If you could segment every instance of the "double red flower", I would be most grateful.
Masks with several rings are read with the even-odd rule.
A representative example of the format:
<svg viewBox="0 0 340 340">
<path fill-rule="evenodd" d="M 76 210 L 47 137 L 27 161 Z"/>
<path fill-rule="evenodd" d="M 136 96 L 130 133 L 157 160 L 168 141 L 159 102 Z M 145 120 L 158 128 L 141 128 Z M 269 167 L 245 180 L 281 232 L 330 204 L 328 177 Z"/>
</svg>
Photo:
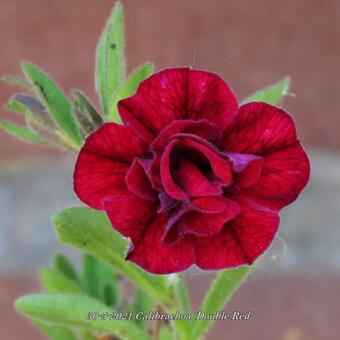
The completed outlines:
<svg viewBox="0 0 340 340">
<path fill-rule="evenodd" d="M 295 200 L 308 181 L 310 169 L 308 159 L 297 138 L 294 122 L 288 114 L 279 108 L 263 103 L 251 103 L 238 107 L 237 99 L 226 83 L 217 74 L 183 68 L 165 70 L 155 74 L 141 83 L 135 95 L 119 102 L 118 109 L 124 124 L 105 123 L 88 137 L 78 157 L 74 174 L 74 188 L 80 199 L 94 209 L 105 210 L 115 230 L 132 241 L 126 258 L 153 273 L 162 274 L 182 271 L 194 264 L 203 269 L 220 269 L 251 263 L 268 248 L 276 233 L 279 222 L 279 210 Z"/>
</svg>

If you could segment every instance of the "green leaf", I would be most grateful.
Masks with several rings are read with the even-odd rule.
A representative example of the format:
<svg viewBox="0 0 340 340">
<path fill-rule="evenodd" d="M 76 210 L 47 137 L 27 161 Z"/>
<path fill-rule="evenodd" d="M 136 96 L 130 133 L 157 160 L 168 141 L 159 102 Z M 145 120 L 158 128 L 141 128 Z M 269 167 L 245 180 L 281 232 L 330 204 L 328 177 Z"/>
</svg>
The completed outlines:
<svg viewBox="0 0 340 340">
<path fill-rule="evenodd" d="M 97 262 L 98 262 L 96 258 L 91 255 L 87 254 L 84 254 L 83 259 L 82 269 L 83 275 L 83 281 L 86 289 L 90 296 L 96 297 L 97 299 L 99 296 L 99 286 L 100 284 L 98 276 Z"/>
<path fill-rule="evenodd" d="M 169 293 L 169 289 L 163 276 L 158 276 L 147 273 L 135 265 L 125 260 L 125 254 L 128 246 L 128 242 L 113 230 L 105 214 L 101 212 L 85 207 L 79 207 L 66 210 L 53 217 L 53 222 L 56 227 L 58 239 L 62 242 L 68 244 L 100 259 L 121 273 L 131 281 L 146 291 L 152 298 L 161 302 L 166 306 L 172 306 L 173 300 Z"/>
<path fill-rule="evenodd" d="M 18 76 L 12 75 L 4 75 L 2 78 L 3 81 L 13 86 L 21 87 L 22 88 L 26 90 L 31 91 L 33 88 L 32 84 L 24 79 Z"/>
<path fill-rule="evenodd" d="M 31 320 L 32 323 L 44 333 L 48 335 L 50 340 L 77 340 L 76 336 L 75 336 L 71 330 L 65 327 L 48 324 L 47 323 L 35 320 Z"/>
<path fill-rule="evenodd" d="M 266 103 L 274 105 L 278 103 L 284 96 L 288 94 L 289 86 L 290 88 L 291 81 L 289 77 L 286 77 L 277 83 L 271 86 L 261 90 L 253 94 L 242 101 L 242 105 L 248 102 L 266 102 Z"/>
<path fill-rule="evenodd" d="M 236 268 L 222 271 L 219 272 L 216 277 L 213 281 L 211 286 L 206 294 L 202 305 L 198 310 L 206 313 L 214 313 L 220 310 L 227 302 L 231 297 L 234 292 L 245 278 L 248 273 L 250 269 L 250 266 L 241 266 Z M 194 338 L 200 338 L 207 331 L 208 327 L 212 324 L 213 320 L 201 319 L 195 322 L 195 326 L 193 332 Z"/>
<path fill-rule="evenodd" d="M 121 3 L 117 2 L 115 5 L 113 10 L 102 33 L 97 47 L 96 56 L 96 87 L 104 113 L 108 114 L 111 100 L 119 87 L 121 86 L 125 79 L 125 72 L 124 41 L 124 33 L 123 10 Z"/>
<path fill-rule="evenodd" d="M 90 330 L 106 332 L 125 339 L 132 339 L 147 340 L 148 337 L 146 333 L 131 322 L 124 320 L 87 320 L 88 312 L 107 312 L 109 317 L 112 310 L 98 301 L 90 297 L 70 294 L 50 293 L 44 294 L 35 294 L 22 297 L 16 300 L 15 305 L 16 310 L 27 316 L 41 321 L 64 326 L 69 326 L 82 328 Z"/>
<path fill-rule="evenodd" d="M 9 134 L 26 141 L 40 143 L 45 143 L 45 141 L 42 137 L 35 133 L 31 130 L 29 128 L 17 125 L 7 121 L 1 120 L 0 121 L 0 127 L 4 130 Z"/>
<path fill-rule="evenodd" d="M 81 146 L 82 142 L 74 117 L 72 116 L 71 105 L 68 99 L 55 82 L 36 66 L 27 62 L 22 62 L 22 68 L 26 76 L 33 84 L 36 93 L 41 100 L 43 104 L 51 114 L 57 124 L 61 127 L 77 146 Z"/>
<path fill-rule="evenodd" d="M 27 110 L 27 108 L 21 103 L 16 100 L 15 96 L 14 96 L 9 99 L 9 101 L 5 104 L 4 108 L 11 111 L 20 113 L 25 114 Z"/>
<path fill-rule="evenodd" d="M 67 292 L 81 294 L 85 294 L 85 291 L 75 282 L 67 277 L 62 273 L 58 270 L 54 268 L 45 268 L 40 271 L 40 278 L 44 289 L 50 292 Z"/>
<path fill-rule="evenodd" d="M 192 309 L 190 301 L 188 294 L 185 278 L 184 274 L 182 273 L 177 273 L 179 274 L 174 274 L 174 276 L 172 280 L 172 285 L 177 302 L 178 307 L 180 308 L 180 312 L 185 313 L 191 313 Z"/>
<path fill-rule="evenodd" d="M 54 263 L 55 268 L 59 270 L 62 273 L 68 278 L 71 280 L 78 281 L 79 281 L 79 278 L 75 268 L 68 258 L 62 254 L 57 254 L 55 258 Z"/>
<path fill-rule="evenodd" d="M 115 95 L 111 105 L 110 106 L 110 111 L 108 115 L 107 120 L 112 121 L 119 123 L 122 121 L 118 113 L 117 107 L 118 101 L 122 99 L 133 95 L 136 91 L 141 81 L 142 81 L 151 75 L 154 71 L 154 64 L 147 62 L 138 67 L 131 73 L 126 81 L 120 88 Z"/>
<path fill-rule="evenodd" d="M 95 127 L 97 127 L 103 124 L 103 120 L 101 116 L 97 111 L 93 104 L 90 101 L 81 91 L 74 89 L 73 89 L 72 93 L 75 99 L 76 105 L 85 116 L 93 123 Z"/>
<path fill-rule="evenodd" d="M 118 300 L 117 288 L 116 284 L 108 281 L 106 282 L 104 282 L 101 286 L 101 292 L 100 297 L 103 302 L 108 306 L 116 307 Z"/>
<path fill-rule="evenodd" d="M 155 302 L 142 290 L 138 288 L 136 290 L 135 296 L 135 300 L 133 306 L 133 310 L 136 314 L 137 313 L 142 311 L 146 313 L 154 310 Z M 147 324 L 147 320 L 139 319 L 141 320 L 136 320 L 137 324 L 145 328 Z"/>
</svg>

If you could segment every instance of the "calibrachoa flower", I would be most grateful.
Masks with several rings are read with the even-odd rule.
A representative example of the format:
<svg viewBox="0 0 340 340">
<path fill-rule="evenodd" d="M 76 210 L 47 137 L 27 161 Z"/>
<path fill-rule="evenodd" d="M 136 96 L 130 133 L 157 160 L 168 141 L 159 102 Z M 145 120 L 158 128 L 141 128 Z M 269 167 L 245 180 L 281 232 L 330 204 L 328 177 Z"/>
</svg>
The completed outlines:
<svg viewBox="0 0 340 340">
<path fill-rule="evenodd" d="M 143 81 L 134 95 L 119 102 L 118 109 L 124 125 L 105 123 L 88 137 L 78 157 L 74 174 L 74 188 L 80 199 L 92 208 L 106 211 L 114 229 L 132 241 L 126 258 L 152 273 L 162 274 L 182 271 L 194 264 L 203 269 L 212 270 L 250 264 L 269 247 L 278 229 L 280 209 L 295 200 L 308 181 L 310 171 L 308 159 L 297 138 L 294 122 L 288 114 L 279 108 L 263 103 L 249 103 L 239 107 L 235 96 L 227 84 L 217 74 L 186 68 L 165 69 Z"/>
</svg>

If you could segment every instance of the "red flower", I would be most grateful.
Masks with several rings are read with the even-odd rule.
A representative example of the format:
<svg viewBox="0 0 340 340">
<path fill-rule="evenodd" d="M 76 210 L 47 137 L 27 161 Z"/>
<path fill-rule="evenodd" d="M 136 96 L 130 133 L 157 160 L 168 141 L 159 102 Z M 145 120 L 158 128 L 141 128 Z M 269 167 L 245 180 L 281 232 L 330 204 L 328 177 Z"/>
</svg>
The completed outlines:
<svg viewBox="0 0 340 340">
<path fill-rule="evenodd" d="M 114 228 L 133 242 L 126 257 L 151 273 L 163 274 L 182 271 L 194 264 L 203 269 L 221 269 L 251 263 L 268 248 L 277 231 L 279 222 L 279 210 L 295 200 L 308 181 L 310 171 L 308 159 L 298 140 L 293 120 L 287 113 L 276 107 L 263 103 L 249 103 L 238 108 L 237 99 L 226 83 L 216 74 L 184 68 L 164 70 L 143 81 L 134 96 L 120 101 L 117 107 L 125 125 L 107 122 L 89 136 L 79 154 L 74 173 L 74 188 L 81 200 L 94 209 L 105 210 Z"/>
</svg>

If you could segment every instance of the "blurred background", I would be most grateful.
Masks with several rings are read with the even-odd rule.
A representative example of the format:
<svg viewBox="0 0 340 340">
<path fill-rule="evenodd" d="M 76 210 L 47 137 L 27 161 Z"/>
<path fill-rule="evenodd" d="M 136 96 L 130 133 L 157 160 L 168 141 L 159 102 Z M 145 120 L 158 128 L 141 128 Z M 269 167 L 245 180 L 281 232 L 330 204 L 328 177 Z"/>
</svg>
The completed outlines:
<svg viewBox="0 0 340 340">
<path fill-rule="evenodd" d="M 186 65 L 218 72 L 228 81 L 240 99 L 261 88 L 272 84 L 289 74 L 292 79 L 292 95 L 285 98 L 283 105 L 295 117 L 300 137 L 310 155 L 312 166 L 312 179 L 298 201 L 282 212 L 282 220 L 279 235 L 268 252 L 258 262 L 249 279 L 234 296 L 228 310 L 253 311 L 254 315 L 250 321 L 219 321 L 209 332 L 207 339 L 300 340 L 339 340 L 340 278 L 340 130 L 340 2 L 336 0 L 208 0 L 174 0 L 168 1 L 146 0 L 123 0 L 126 16 L 126 48 L 129 70 L 147 60 L 153 61 L 158 69 L 169 66 Z M 39 290 L 38 269 L 52 263 L 55 252 L 62 251 L 77 259 L 77 252 L 57 244 L 50 220 L 52 214 L 69 206 L 79 204 L 72 191 L 72 166 L 76 155 L 39 146 L 22 143 L 0 131 L 0 326 L 2 339 L 45 339 L 29 323 L 13 311 L 12 302 L 18 295 Z M 29 60 L 44 68 L 69 93 L 72 88 L 80 88 L 97 104 L 94 88 L 94 58 L 97 41 L 114 2 L 110 0 L 60 0 L 56 1 L 32 0 L 0 0 L 0 74 L 20 74 L 19 60 Z M 187 274 L 196 307 L 208 285 L 211 275 L 191 268 Z M 0 103 L 4 104 L 15 89 L 0 83 Z M 18 118 L 3 110 L 0 118 Z"/>
</svg>

